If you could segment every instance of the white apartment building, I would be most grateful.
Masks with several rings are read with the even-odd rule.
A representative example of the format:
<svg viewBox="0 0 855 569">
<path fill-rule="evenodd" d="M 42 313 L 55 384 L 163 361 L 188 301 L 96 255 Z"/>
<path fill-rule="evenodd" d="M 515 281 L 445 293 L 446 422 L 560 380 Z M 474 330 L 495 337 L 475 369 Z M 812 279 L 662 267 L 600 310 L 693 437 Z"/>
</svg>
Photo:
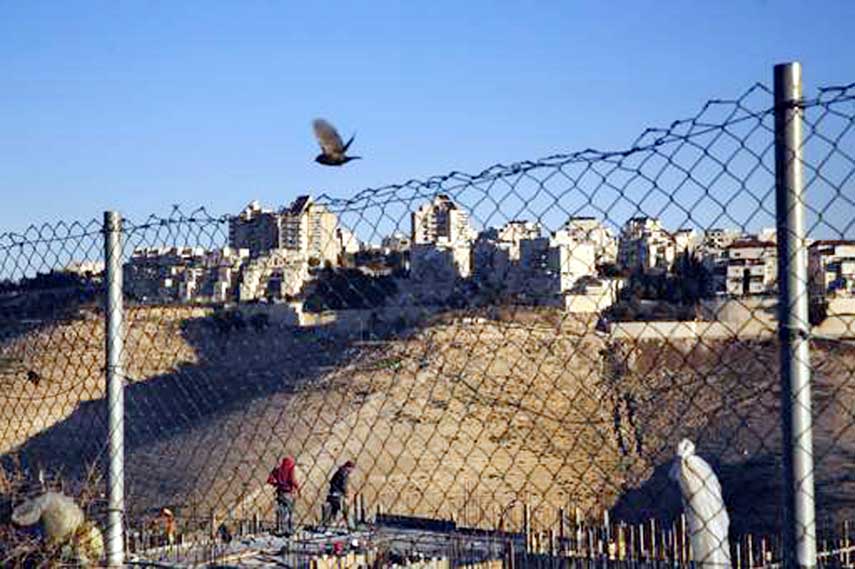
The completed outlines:
<svg viewBox="0 0 855 569">
<path fill-rule="evenodd" d="M 411 237 L 413 245 L 434 244 L 456 245 L 469 244 L 475 237 L 475 233 L 469 223 L 469 215 L 450 199 L 448 195 L 440 194 L 430 202 L 422 205 L 417 211 L 412 213 L 411 219 L 412 223 Z"/>
<path fill-rule="evenodd" d="M 697 249 L 700 241 L 698 234 L 694 229 L 682 228 L 674 232 L 672 236 L 674 241 L 675 253 L 678 256 L 685 253 L 692 253 Z"/>
<path fill-rule="evenodd" d="M 700 246 L 705 255 L 715 255 L 722 256 L 725 250 L 734 242 L 740 239 L 743 235 L 742 231 L 735 229 L 712 228 L 704 231 Z"/>
<path fill-rule="evenodd" d="M 777 253 L 776 244 L 770 241 L 748 240 L 742 240 L 732 243 L 726 250 L 726 285 L 725 292 L 732 296 L 762 295 L 775 293 L 777 283 Z"/>
<path fill-rule="evenodd" d="M 577 224 L 571 224 L 549 237 L 542 236 L 539 223 L 515 220 L 498 229 L 491 228 L 481 233 L 475 243 L 473 253 L 476 274 L 481 281 L 502 288 L 504 293 L 522 301 L 540 304 L 559 303 L 562 295 L 570 290 L 579 278 L 597 274 L 597 252 L 609 249 L 607 234 L 586 218 Z"/>
<path fill-rule="evenodd" d="M 513 262 L 520 260 L 520 245 L 523 240 L 531 240 L 541 238 L 541 227 L 539 223 L 535 222 L 519 220 L 512 220 L 499 229 L 496 236 L 497 243 L 508 251 L 509 260 Z"/>
<path fill-rule="evenodd" d="M 512 267 L 520 264 L 521 250 L 522 241 L 539 239 L 541 235 L 541 227 L 537 222 L 514 220 L 507 223 L 499 229 L 491 228 L 481 232 L 475 241 L 473 247 L 473 260 L 475 273 L 482 281 L 498 285 L 510 277 Z"/>
<path fill-rule="evenodd" d="M 341 252 L 341 242 L 337 232 L 338 226 L 337 216 L 322 205 L 314 203 L 311 197 L 306 195 L 297 197 L 291 205 L 280 212 L 279 222 L 280 232 L 280 248 L 289 250 L 306 257 L 310 264 L 328 265 L 336 266 Z"/>
<path fill-rule="evenodd" d="M 271 210 L 262 208 L 258 201 L 251 201 L 240 214 L 229 219 L 229 245 L 236 249 L 246 249 L 250 251 L 251 256 L 255 257 L 280 246 L 279 215 Z"/>
<path fill-rule="evenodd" d="M 674 262 L 676 255 L 676 249 L 673 237 L 662 226 L 658 219 L 646 217 L 635 217 L 627 221 L 622 230 L 618 248 L 618 265 L 632 271 L 666 271 L 670 269 Z"/>
<path fill-rule="evenodd" d="M 600 265 L 614 263 L 617 257 L 618 245 L 613 233 L 598 220 L 593 217 L 578 217 L 571 217 L 563 227 L 553 233 L 552 242 L 555 246 L 579 243 L 589 243 L 593 245 L 595 252 L 596 264 Z"/>
<path fill-rule="evenodd" d="M 820 240 L 811 244 L 808 250 L 809 289 L 811 297 L 816 300 L 836 297 L 855 296 L 855 241 L 849 240 Z"/>
<path fill-rule="evenodd" d="M 310 278 L 308 259 L 298 252 L 287 249 L 276 249 L 266 255 L 253 259 L 244 267 L 239 288 L 239 301 L 244 302 L 265 298 L 275 300 L 283 300 L 298 295 Z"/>
<path fill-rule="evenodd" d="M 409 236 L 399 232 L 395 232 L 390 236 L 383 237 L 381 241 L 381 249 L 387 254 L 394 252 L 403 253 L 410 250 L 411 244 L 411 240 Z"/>
<path fill-rule="evenodd" d="M 134 251 L 130 259 L 125 265 L 125 291 L 135 299 L 152 302 L 164 302 L 177 301 L 181 302 L 202 301 L 225 302 L 236 296 L 241 267 L 250 257 L 247 249 L 237 250 L 227 247 L 220 250 L 206 251 L 200 248 L 171 248 L 141 248 Z"/>
<path fill-rule="evenodd" d="M 340 225 L 337 229 L 337 237 L 339 241 L 339 247 L 342 252 L 346 254 L 355 254 L 362 250 L 362 244 L 356 236 L 348 229 Z"/>
<path fill-rule="evenodd" d="M 105 267 L 104 261 L 74 261 L 67 264 L 62 270 L 62 272 L 78 275 L 78 276 L 90 278 L 99 276 L 103 274 Z"/>
<path fill-rule="evenodd" d="M 571 245 L 560 245 L 551 247 L 552 259 L 552 266 L 558 270 L 559 276 L 559 292 L 563 294 L 569 292 L 581 278 L 596 275 L 597 271 L 596 267 L 597 263 L 596 248 L 594 244 L 589 242 L 584 242 Z"/>
<path fill-rule="evenodd" d="M 475 232 L 469 223 L 468 214 L 464 211 L 446 195 L 441 194 L 435 197 L 432 201 L 421 206 L 411 217 L 411 231 L 410 264 L 412 278 L 424 280 L 447 280 L 450 274 L 463 278 L 470 277 L 473 271 L 472 262 L 472 243 L 475 237 Z"/>
<path fill-rule="evenodd" d="M 555 304 L 561 302 L 562 295 L 568 293 L 580 278 L 596 274 L 595 246 L 591 243 L 580 243 L 553 245 L 548 237 L 521 240 L 519 262 L 512 265 L 507 281 L 509 292 L 520 299 L 534 302 L 538 304 Z"/>
<path fill-rule="evenodd" d="M 286 249 L 304 256 L 313 264 L 337 266 L 343 245 L 338 229 L 338 217 L 323 205 L 314 203 L 310 196 L 303 195 L 298 197 L 288 206 L 277 212 L 261 208 L 257 201 L 251 202 L 240 214 L 229 220 L 229 245 L 237 249 L 244 248 L 249 249 L 252 257 L 257 257 L 275 249 Z"/>
</svg>

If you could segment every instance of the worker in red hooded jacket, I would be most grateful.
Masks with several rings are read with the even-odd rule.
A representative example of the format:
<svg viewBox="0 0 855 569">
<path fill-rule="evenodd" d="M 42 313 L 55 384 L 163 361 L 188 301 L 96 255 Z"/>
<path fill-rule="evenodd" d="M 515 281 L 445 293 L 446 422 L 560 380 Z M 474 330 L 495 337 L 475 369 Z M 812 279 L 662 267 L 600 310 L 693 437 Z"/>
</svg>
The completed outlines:
<svg viewBox="0 0 855 569">
<path fill-rule="evenodd" d="M 290 536 L 293 532 L 293 517 L 295 497 L 300 495 L 300 488 L 295 476 L 295 462 L 292 456 L 285 456 L 277 467 L 273 469 L 267 479 L 267 483 L 273 486 L 276 490 L 277 514 L 277 534 Z"/>
</svg>

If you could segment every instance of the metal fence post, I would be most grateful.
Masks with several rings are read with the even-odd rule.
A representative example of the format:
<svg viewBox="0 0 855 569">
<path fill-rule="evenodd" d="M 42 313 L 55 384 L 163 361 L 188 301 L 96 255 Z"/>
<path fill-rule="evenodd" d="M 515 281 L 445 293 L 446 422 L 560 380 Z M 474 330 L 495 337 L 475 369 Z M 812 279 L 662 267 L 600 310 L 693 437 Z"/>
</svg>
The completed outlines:
<svg viewBox="0 0 855 569">
<path fill-rule="evenodd" d="M 779 276 L 779 325 L 784 476 L 784 564 L 788 569 L 817 567 L 815 519 L 811 402 L 807 277 L 807 253 L 805 244 L 802 143 L 802 81 L 801 64 L 794 62 L 774 66 L 776 202 Z"/>
<path fill-rule="evenodd" d="M 108 469 L 107 473 L 108 513 L 106 546 L 108 567 L 120 567 L 124 565 L 123 519 L 124 515 L 124 404 L 122 359 L 124 334 L 123 315 L 122 219 L 118 212 L 108 211 L 104 215 L 106 294 L 106 347 L 107 363 L 106 367 L 108 422 Z"/>
</svg>

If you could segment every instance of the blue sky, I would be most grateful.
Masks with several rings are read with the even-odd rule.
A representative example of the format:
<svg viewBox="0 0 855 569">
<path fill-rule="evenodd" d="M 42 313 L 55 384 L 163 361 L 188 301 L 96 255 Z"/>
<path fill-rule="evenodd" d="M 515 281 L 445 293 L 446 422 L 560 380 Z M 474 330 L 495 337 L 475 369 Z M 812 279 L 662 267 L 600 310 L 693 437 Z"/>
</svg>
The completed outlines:
<svg viewBox="0 0 855 569">
<path fill-rule="evenodd" d="M 770 84 L 773 63 L 795 59 L 803 63 L 808 94 L 821 85 L 855 82 L 855 49 L 851 49 L 855 2 L 744 1 L 740 2 L 383 2 L 361 3 L 262 2 L 0 2 L 0 231 L 20 230 L 32 223 L 98 218 L 104 209 L 118 209 L 132 217 L 168 213 L 171 204 L 204 205 L 215 213 L 235 212 L 251 199 L 278 206 L 307 191 L 347 197 L 362 189 L 457 170 L 477 172 L 487 166 L 587 148 L 616 149 L 628 147 L 645 126 L 664 126 L 695 113 L 707 99 L 736 97 L 758 80 Z M 313 163 L 317 150 L 309 124 L 316 115 L 328 118 L 347 135 L 358 130 L 354 150 L 366 159 L 337 170 Z"/>
</svg>

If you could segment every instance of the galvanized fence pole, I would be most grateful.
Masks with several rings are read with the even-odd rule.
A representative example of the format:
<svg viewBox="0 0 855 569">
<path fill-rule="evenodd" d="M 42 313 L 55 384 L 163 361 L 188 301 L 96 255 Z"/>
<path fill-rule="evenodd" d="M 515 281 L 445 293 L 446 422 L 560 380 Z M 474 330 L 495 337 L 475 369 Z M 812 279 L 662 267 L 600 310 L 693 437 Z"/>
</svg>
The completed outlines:
<svg viewBox="0 0 855 569">
<path fill-rule="evenodd" d="M 123 368 L 122 364 L 124 332 L 123 319 L 124 314 L 122 293 L 123 281 L 122 250 L 122 221 L 119 212 L 107 211 L 104 215 L 106 294 L 106 347 L 107 363 L 106 367 L 108 422 L 108 468 L 107 472 L 108 512 L 106 547 L 108 567 L 122 567 L 124 562 L 123 518 L 124 514 L 124 413 Z"/>
<path fill-rule="evenodd" d="M 776 65 L 774 69 L 776 208 L 778 238 L 779 290 L 779 323 L 784 479 L 784 561 L 787 568 L 813 568 L 817 565 L 815 520 L 811 401 L 807 277 L 807 255 L 805 239 L 805 213 L 803 189 L 802 88 L 801 64 L 796 62 Z"/>
</svg>

